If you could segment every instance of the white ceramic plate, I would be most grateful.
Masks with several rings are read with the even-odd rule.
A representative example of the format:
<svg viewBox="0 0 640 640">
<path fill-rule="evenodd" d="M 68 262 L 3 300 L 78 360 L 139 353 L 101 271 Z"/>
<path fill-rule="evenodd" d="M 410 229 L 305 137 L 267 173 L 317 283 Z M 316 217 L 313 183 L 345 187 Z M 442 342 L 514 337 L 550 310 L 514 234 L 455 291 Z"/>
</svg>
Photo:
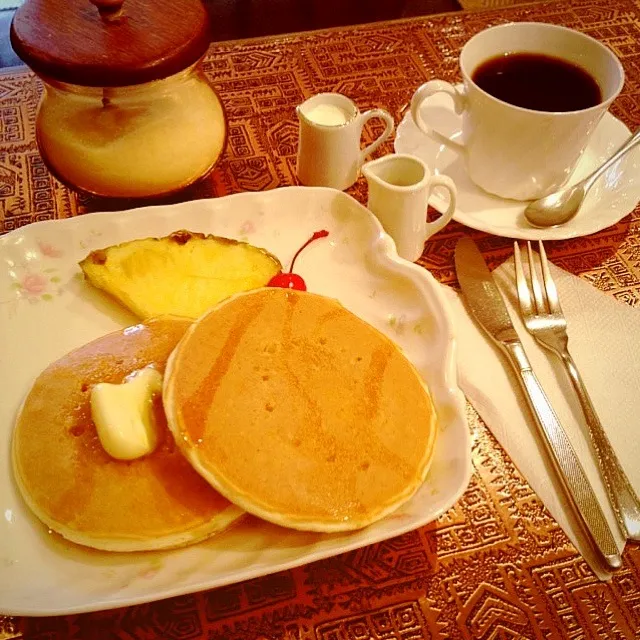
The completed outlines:
<svg viewBox="0 0 640 640">
<path fill-rule="evenodd" d="M 458 192 L 458 205 L 453 218 L 466 226 L 500 236 L 532 240 L 559 240 L 589 235 L 615 224 L 633 210 L 640 200 L 640 146 L 633 150 L 608 170 L 593 187 L 577 216 L 565 225 L 557 228 L 537 229 L 528 224 L 524 216 L 525 203 L 503 199 L 489 194 L 474 184 L 468 177 L 461 154 L 433 140 L 419 130 L 408 111 L 396 131 L 395 152 L 413 154 L 424 160 L 435 173 L 449 175 L 456 184 Z M 573 184 L 589 174 L 616 151 L 630 134 L 628 128 L 611 114 L 607 112 L 596 129 L 568 184 Z M 436 94 L 422 105 L 424 119 L 440 131 L 450 136 L 460 132 L 462 119 L 451 110 L 451 98 L 443 94 Z M 447 204 L 446 197 L 436 191 L 429 203 L 440 212 L 445 212 Z"/>
<path fill-rule="evenodd" d="M 259 193 L 249 193 L 164 207 L 152 207 L 125 212 L 93 214 L 66 220 L 33 224 L 0 238 L 0 376 L 3 394 L 0 406 L 0 613 L 21 615 L 50 615 L 117 607 L 215 587 L 303 564 L 392 537 L 430 522 L 449 508 L 462 495 L 470 476 L 470 440 L 464 412 L 464 398 L 457 386 L 453 335 L 447 307 L 437 283 L 426 270 L 398 258 L 393 243 L 372 214 L 348 195 L 331 189 L 294 187 Z M 328 228 L 330 236 L 311 245 L 301 255 L 295 268 L 305 279 L 309 290 L 332 296 L 396 341 L 423 374 L 432 391 L 441 420 L 434 461 L 426 482 L 410 502 L 382 521 L 355 533 L 326 535 L 296 532 L 251 519 L 201 544 L 169 552 L 121 554 L 92 551 L 66 542 L 42 527 L 27 510 L 14 489 L 9 460 L 10 437 L 17 408 L 34 379 L 45 366 L 68 351 L 100 335 L 135 322 L 135 318 L 85 282 L 76 263 L 91 250 L 135 238 L 164 235 L 181 228 L 247 240 L 276 254 L 286 267 L 296 249 L 316 230 Z"/>
</svg>

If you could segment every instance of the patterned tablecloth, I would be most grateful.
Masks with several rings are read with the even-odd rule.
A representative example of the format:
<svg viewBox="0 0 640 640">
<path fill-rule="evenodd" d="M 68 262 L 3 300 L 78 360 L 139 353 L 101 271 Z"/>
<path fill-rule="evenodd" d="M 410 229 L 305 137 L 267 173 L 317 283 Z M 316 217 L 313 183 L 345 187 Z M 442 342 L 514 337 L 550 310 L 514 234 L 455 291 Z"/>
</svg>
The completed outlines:
<svg viewBox="0 0 640 640">
<path fill-rule="evenodd" d="M 0 619 L 0 637 L 46 638 L 50 640 L 97 638 L 127 639 L 326 640 L 448 638 L 640 638 L 640 545 L 627 545 L 623 567 L 609 584 L 598 581 L 474 411 L 467 408 L 472 435 L 474 473 L 466 493 L 453 508 L 433 524 L 388 541 L 296 569 L 215 590 L 123 609 L 57 618 Z M 225 156 L 210 178 L 181 197 L 190 198 L 269 189 L 296 183 L 297 120 L 293 108 L 312 93 L 335 90 L 351 96 L 361 108 L 384 106 L 400 120 L 411 94 L 420 83 L 430 78 L 458 79 L 457 54 L 466 40 L 485 26 L 515 19 L 547 21 L 579 29 L 607 43 L 620 58 L 627 72 L 626 85 L 611 110 L 631 128 L 640 125 L 640 2 L 636 0 L 578 0 L 524 5 L 493 11 L 451 14 L 314 33 L 212 45 L 204 66 L 223 100 L 229 119 L 229 139 Z M 4 233 L 37 220 L 63 218 L 105 208 L 105 203 L 78 197 L 50 177 L 34 144 L 34 118 L 41 85 L 28 71 L 12 69 L 0 74 L 0 222 Z M 640 208 L 619 223 L 592 236 L 547 245 L 554 262 L 631 305 L 640 306 Z M 453 248 L 464 227 L 454 222 L 430 241 L 420 262 L 442 282 L 454 283 Z M 493 267 L 511 254 L 511 240 L 471 231 Z M 363 202 L 366 186 L 361 179 L 349 192 Z M 365 132 L 368 139 L 379 133 L 375 120 Z"/>
</svg>

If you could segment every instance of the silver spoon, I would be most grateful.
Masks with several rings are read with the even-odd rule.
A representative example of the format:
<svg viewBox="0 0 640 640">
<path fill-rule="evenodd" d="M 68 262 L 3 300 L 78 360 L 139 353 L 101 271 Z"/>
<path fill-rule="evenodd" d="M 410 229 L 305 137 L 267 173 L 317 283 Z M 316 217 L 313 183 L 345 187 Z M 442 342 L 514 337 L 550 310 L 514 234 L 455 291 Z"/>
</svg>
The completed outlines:
<svg viewBox="0 0 640 640">
<path fill-rule="evenodd" d="M 525 209 L 524 214 L 526 219 L 532 226 L 541 228 L 561 225 L 572 219 L 578 212 L 589 190 L 600 176 L 613 164 L 640 142 L 640 129 L 638 129 L 613 156 L 606 161 L 591 174 L 573 186 L 567 187 L 532 202 Z"/>
</svg>

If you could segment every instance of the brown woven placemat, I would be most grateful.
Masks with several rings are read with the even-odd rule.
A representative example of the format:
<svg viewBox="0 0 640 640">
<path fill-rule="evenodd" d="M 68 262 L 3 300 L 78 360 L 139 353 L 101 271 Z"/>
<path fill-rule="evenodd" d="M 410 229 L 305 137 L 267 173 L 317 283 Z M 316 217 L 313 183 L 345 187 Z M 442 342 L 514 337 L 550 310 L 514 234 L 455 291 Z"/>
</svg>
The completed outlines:
<svg viewBox="0 0 640 640">
<path fill-rule="evenodd" d="M 502 7 L 509 7 L 520 4 L 524 4 L 522 0 L 457 0 L 464 10 L 475 11 L 489 9 L 496 9 Z"/>
</svg>

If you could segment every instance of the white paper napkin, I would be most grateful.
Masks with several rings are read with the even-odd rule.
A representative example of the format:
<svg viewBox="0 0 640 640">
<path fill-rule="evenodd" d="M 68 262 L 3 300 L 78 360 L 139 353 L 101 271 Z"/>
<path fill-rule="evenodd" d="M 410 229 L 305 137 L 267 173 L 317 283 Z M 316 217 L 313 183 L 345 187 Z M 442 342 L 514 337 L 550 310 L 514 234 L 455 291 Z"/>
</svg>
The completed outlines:
<svg viewBox="0 0 640 640">
<path fill-rule="evenodd" d="M 599 291 L 587 282 L 550 264 L 568 326 L 569 347 L 607 434 L 635 490 L 640 493 L 640 311 L 617 301 L 611 296 Z M 611 577 L 600 569 L 570 514 L 515 376 L 503 354 L 472 319 L 459 295 L 448 287 L 444 287 L 453 310 L 458 342 L 458 365 L 460 386 L 471 403 L 551 513 L 601 579 Z M 522 324 L 517 307 L 513 259 L 509 259 L 494 271 L 494 277 L 506 300 L 512 319 L 524 345 L 534 370 L 569 437 L 593 486 L 621 550 L 624 542 L 618 530 L 590 445 L 580 406 L 572 391 L 569 379 L 559 359 L 535 343 Z"/>
</svg>

